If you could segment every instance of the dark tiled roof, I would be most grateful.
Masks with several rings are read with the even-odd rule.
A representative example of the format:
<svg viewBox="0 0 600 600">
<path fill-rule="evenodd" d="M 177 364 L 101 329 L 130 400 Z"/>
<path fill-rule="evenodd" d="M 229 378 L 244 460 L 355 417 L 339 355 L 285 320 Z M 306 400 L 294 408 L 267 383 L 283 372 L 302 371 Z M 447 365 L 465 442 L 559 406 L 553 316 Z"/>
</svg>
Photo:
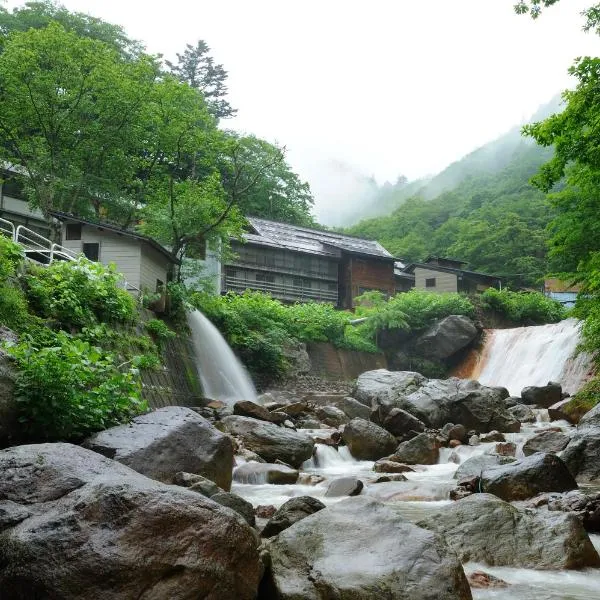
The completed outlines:
<svg viewBox="0 0 600 600">
<path fill-rule="evenodd" d="M 248 220 L 256 234 L 245 234 L 245 238 L 248 243 L 335 258 L 339 258 L 343 252 L 381 259 L 393 260 L 393 256 L 377 242 L 354 237 L 333 232 L 316 230 L 298 226 L 270 221 L 249 216 Z"/>
<path fill-rule="evenodd" d="M 439 266 L 435 264 L 427 263 L 412 263 L 405 268 L 404 273 L 414 273 L 415 268 L 419 267 L 433 271 L 436 271 L 452 273 L 459 275 L 464 275 L 470 277 L 496 281 L 501 280 L 501 277 L 493 275 L 461 269 Z"/>
</svg>

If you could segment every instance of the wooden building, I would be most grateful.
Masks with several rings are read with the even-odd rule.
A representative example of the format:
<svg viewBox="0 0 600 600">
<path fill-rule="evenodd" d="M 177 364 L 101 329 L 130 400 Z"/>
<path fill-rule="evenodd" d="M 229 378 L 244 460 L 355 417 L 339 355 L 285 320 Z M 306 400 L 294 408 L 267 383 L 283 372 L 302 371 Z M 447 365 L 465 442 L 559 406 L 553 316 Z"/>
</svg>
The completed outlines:
<svg viewBox="0 0 600 600">
<path fill-rule="evenodd" d="M 236 257 L 224 263 L 221 292 L 240 292 L 251 289 L 270 293 L 273 297 L 289 302 L 311 300 L 330 303 L 340 308 L 351 309 L 354 305 L 354 298 L 367 291 L 378 290 L 389 296 L 395 294 L 394 267 L 394 257 L 377 242 L 331 232 L 312 229 L 250 217 L 248 231 L 243 242 L 232 241 L 232 249 Z"/>
</svg>

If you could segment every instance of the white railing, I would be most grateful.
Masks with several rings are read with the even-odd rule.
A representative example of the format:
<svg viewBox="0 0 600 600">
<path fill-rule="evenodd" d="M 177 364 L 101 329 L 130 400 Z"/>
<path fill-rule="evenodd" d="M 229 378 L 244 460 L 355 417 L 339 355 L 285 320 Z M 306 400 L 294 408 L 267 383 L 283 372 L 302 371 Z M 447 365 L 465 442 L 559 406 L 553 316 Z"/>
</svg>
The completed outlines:
<svg viewBox="0 0 600 600">
<path fill-rule="evenodd" d="M 0 234 L 4 235 L 14 241 L 15 229 L 13 223 L 4 219 L 0 218 Z"/>
</svg>

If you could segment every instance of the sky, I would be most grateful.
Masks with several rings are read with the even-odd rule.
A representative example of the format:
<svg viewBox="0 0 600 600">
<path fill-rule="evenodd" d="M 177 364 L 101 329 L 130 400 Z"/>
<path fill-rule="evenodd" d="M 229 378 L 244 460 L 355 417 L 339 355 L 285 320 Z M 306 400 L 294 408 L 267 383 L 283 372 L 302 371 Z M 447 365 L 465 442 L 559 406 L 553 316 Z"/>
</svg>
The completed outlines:
<svg viewBox="0 0 600 600">
<path fill-rule="evenodd" d="M 285 145 L 292 168 L 311 184 L 316 200 L 316 213 L 321 221 L 333 224 L 335 212 L 360 199 L 360 176 L 374 176 L 378 182 L 395 181 L 400 174 L 414 179 L 438 172 L 449 164 L 529 118 L 538 107 L 573 84 L 566 72 L 576 56 L 598 54 L 600 37 L 583 33 L 580 13 L 592 0 L 563 0 L 536 20 L 514 14 L 512 0 L 168 0 L 61 0 L 68 9 L 85 12 L 123 26 L 130 36 L 144 42 L 149 51 L 172 59 L 189 43 L 206 40 L 214 57 L 228 72 L 229 102 L 240 111 L 223 125 Z M 22 3 L 8 1 L 9 8 Z"/>
</svg>

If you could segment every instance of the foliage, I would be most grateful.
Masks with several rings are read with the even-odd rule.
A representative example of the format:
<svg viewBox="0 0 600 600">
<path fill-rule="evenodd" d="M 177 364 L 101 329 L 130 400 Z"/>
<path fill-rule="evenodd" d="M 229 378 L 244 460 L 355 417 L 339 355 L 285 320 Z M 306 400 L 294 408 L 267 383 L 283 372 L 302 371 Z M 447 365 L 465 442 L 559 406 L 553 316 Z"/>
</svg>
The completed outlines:
<svg viewBox="0 0 600 600">
<path fill-rule="evenodd" d="M 62 331 L 56 337 L 56 345 L 51 347 L 39 347 L 30 337 L 8 350 L 16 358 L 19 371 L 16 386 L 19 420 L 28 436 L 36 440 L 78 440 L 93 432 L 124 422 L 133 416 L 148 409 L 141 399 L 136 367 L 131 366 L 127 368 L 118 365 L 115 356 L 108 354 L 84 341 L 75 339 Z"/>
<path fill-rule="evenodd" d="M 576 423 L 586 413 L 597 405 L 600 401 L 600 377 L 595 377 L 589 381 L 575 394 L 570 398 L 568 402 L 561 406 L 561 410 L 572 418 Z"/>
<path fill-rule="evenodd" d="M 538 292 L 515 292 L 508 290 L 500 291 L 494 288 L 487 288 L 480 297 L 483 308 L 491 309 L 503 315 L 514 322 L 523 325 L 534 325 L 558 322 L 566 317 L 566 309 L 558 302 Z"/>
<path fill-rule="evenodd" d="M 28 308 L 26 300 L 22 291 L 18 288 L 10 285 L 6 283 L 0 282 L 0 324 L 19 332 L 25 325 L 28 319 Z"/>
<path fill-rule="evenodd" d="M 145 329 L 156 339 L 160 342 L 175 338 L 177 334 L 163 321 L 159 319 L 151 319 L 144 323 Z"/>
<path fill-rule="evenodd" d="M 19 246 L 4 236 L 0 235 L 0 282 L 6 281 L 10 277 L 14 277 L 20 264 L 23 262 L 23 254 Z"/>
<path fill-rule="evenodd" d="M 541 15 L 544 8 L 547 8 L 559 2 L 561 0 L 519 0 L 514 6 L 516 14 L 529 14 L 533 19 L 537 19 Z M 584 31 L 594 31 L 600 34 L 600 4 L 597 3 L 582 11 L 582 14 L 585 18 Z"/>
</svg>

